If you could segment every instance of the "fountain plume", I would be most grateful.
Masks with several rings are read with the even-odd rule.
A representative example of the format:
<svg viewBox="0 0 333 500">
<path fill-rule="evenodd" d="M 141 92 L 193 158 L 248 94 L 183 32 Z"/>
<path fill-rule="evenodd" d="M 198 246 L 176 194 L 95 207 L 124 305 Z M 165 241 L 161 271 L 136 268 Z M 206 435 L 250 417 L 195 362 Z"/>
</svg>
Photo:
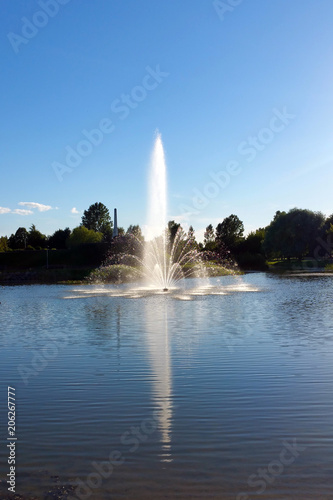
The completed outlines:
<svg viewBox="0 0 333 500">
<path fill-rule="evenodd" d="M 200 253 L 197 249 L 193 238 L 187 236 L 181 226 L 173 236 L 167 225 L 167 171 L 164 151 L 161 134 L 157 131 L 152 154 L 149 175 L 149 183 L 147 223 L 145 233 L 146 241 L 144 242 L 133 234 L 115 238 L 112 243 L 113 249 L 108 263 L 104 263 L 103 270 L 112 268 L 113 264 L 121 265 L 123 270 L 130 271 L 129 277 L 137 276 L 144 279 L 146 286 L 150 289 L 157 289 L 165 292 L 172 288 L 181 279 L 189 277 L 206 276 Z M 123 247 L 123 251 L 119 252 L 118 246 Z"/>
<path fill-rule="evenodd" d="M 178 230 L 172 242 L 170 233 L 167 228 L 167 171 L 164 151 L 161 134 L 157 132 L 151 160 L 149 179 L 149 192 L 148 213 L 147 220 L 148 224 L 147 231 L 147 240 L 144 251 L 143 269 L 146 274 L 148 284 L 160 287 L 163 291 L 167 291 L 174 283 L 183 278 L 193 274 L 197 267 L 199 254 L 193 246 L 193 240 L 185 238 L 185 234 L 181 227 Z"/>
</svg>

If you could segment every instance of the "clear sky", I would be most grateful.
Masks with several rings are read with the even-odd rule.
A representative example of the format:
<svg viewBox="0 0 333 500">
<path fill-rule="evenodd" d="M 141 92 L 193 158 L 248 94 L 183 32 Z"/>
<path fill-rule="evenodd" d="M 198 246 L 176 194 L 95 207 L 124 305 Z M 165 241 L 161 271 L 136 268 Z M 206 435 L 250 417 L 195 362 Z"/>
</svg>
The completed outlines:
<svg viewBox="0 0 333 500">
<path fill-rule="evenodd" d="M 79 225 L 83 211 L 96 202 L 103 202 L 111 211 L 118 207 L 118 223 L 126 229 L 129 224 L 146 224 L 147 171 L 156 128 L 161 132 L 167 157 L 169 190 L 169 217 L 182 222 L 185 228 L 192 223 L 199 240 L 209 222 L 215 225 L 233 212 L 243 221 L 247 232 L 269 223 L 277 210 L 288 210 L 293 207 L 308 208 L 328 215 L 332 213 L 333 159 L 332 125 L 333 93 L 333 0 L 106 0 L 0 0 L 1 68 L 0 235 L 9 235 L 21 226 L 28 228 L 33 224 L 46 235 L 58 229 Z"/>
</svg>

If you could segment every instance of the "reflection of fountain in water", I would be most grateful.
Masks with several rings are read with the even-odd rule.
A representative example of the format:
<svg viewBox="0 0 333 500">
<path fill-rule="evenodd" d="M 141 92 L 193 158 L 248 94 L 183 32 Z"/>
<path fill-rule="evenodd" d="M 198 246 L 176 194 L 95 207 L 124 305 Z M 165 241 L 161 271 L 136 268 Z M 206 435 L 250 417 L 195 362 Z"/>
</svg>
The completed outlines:
<svg viewBox="0 0 333 500">
<path fill-rule="evenodd" d="M 146 335 L 149 353 L 149 357 L 153 378 L 152 386 L 154 406 L 157 410 L 158 417 L 157 419 L 161 442 L 163 447 L 162 456 L 162 461 L 171 461 L 171 431 L 172 409 L 172 391 L 170 350 L 168 326 L 168 304 L 164 301 L 155 307 L 147 301 L 145 310 L 146 320 Z"/>
</svg>

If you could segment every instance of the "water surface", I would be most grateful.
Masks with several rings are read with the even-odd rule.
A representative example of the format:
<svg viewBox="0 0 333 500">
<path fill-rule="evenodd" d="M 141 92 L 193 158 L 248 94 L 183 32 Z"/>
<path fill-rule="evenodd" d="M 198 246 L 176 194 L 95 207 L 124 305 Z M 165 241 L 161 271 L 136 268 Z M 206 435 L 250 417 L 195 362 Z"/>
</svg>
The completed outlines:
<svg viewBox="0 0 333 500">
<path fill-rule="evenodd" d="M 17 493 L 42 498 L 52 483 L 51 476 L 59 476 L 60 483 L 85 484 L 72 498 L 115 499 L 203 498 L 230 499 L 262 498 L 269 499 L 333 499 L 332 427 L 333 403 L 332 387 L 333 381 L 333 276 L 277 276 L 262 273 L 236 277 L 215 278 L 201 284 L 199 291 L 195 280 L 187 280 L 183 289 L 157 294 L 141 290 L 136 291 L 108 286 L 26 286 L 1 288 L 0 364 L 2 399 L 6 405 L 7 384 L 17 389 Z M 96 469 L 112 454 L 115 462 L 112 473 L 96 476 Z M 7 452 L 4 443 L 0 451 L 2 480 L 7 473 Z M 3 435 L 6 439 L 6 414 L 1 413 Z M 280 456 L 295 459 L 283 465 Z M 261 471 L 268 470 L 267 478 L 260 477 Z"/>
</svg>

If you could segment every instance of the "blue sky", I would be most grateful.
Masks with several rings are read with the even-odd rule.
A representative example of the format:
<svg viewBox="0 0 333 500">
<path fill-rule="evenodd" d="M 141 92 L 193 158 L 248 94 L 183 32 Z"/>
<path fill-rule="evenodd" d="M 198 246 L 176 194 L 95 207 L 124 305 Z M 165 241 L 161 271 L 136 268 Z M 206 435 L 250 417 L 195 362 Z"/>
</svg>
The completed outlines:
<svg viewBox="0 0 333 500">
<path fill-rule="evenodd" d="M 100 0 L 96 2 L 85 0 L 2 0 L 0 5 L 1 103 L 1 142 L 0 235 L 9 235 L 21 226 L 28 228 L 33 224 L 46 235 L 58 229 L 79 225 L 83 211 L 97 201 L 105 204 L 111 211 L 117 206 L 119 225 L 146 224 L 147 171 L 156 128 L 161 132 L 167 157 L 169 192 L 169 217 L 194 226 L 199 240 L 209 222 L 215 225 L 232 213 L 238 214 L 248 231 L 268 224 L 276 211 L 299 207 L 332 214 L 333 154 L 332 128 L 333 82 L 333 4 L 331 0 L 228 0 L 217 2 L 202 0 Z"/>
</svg>

